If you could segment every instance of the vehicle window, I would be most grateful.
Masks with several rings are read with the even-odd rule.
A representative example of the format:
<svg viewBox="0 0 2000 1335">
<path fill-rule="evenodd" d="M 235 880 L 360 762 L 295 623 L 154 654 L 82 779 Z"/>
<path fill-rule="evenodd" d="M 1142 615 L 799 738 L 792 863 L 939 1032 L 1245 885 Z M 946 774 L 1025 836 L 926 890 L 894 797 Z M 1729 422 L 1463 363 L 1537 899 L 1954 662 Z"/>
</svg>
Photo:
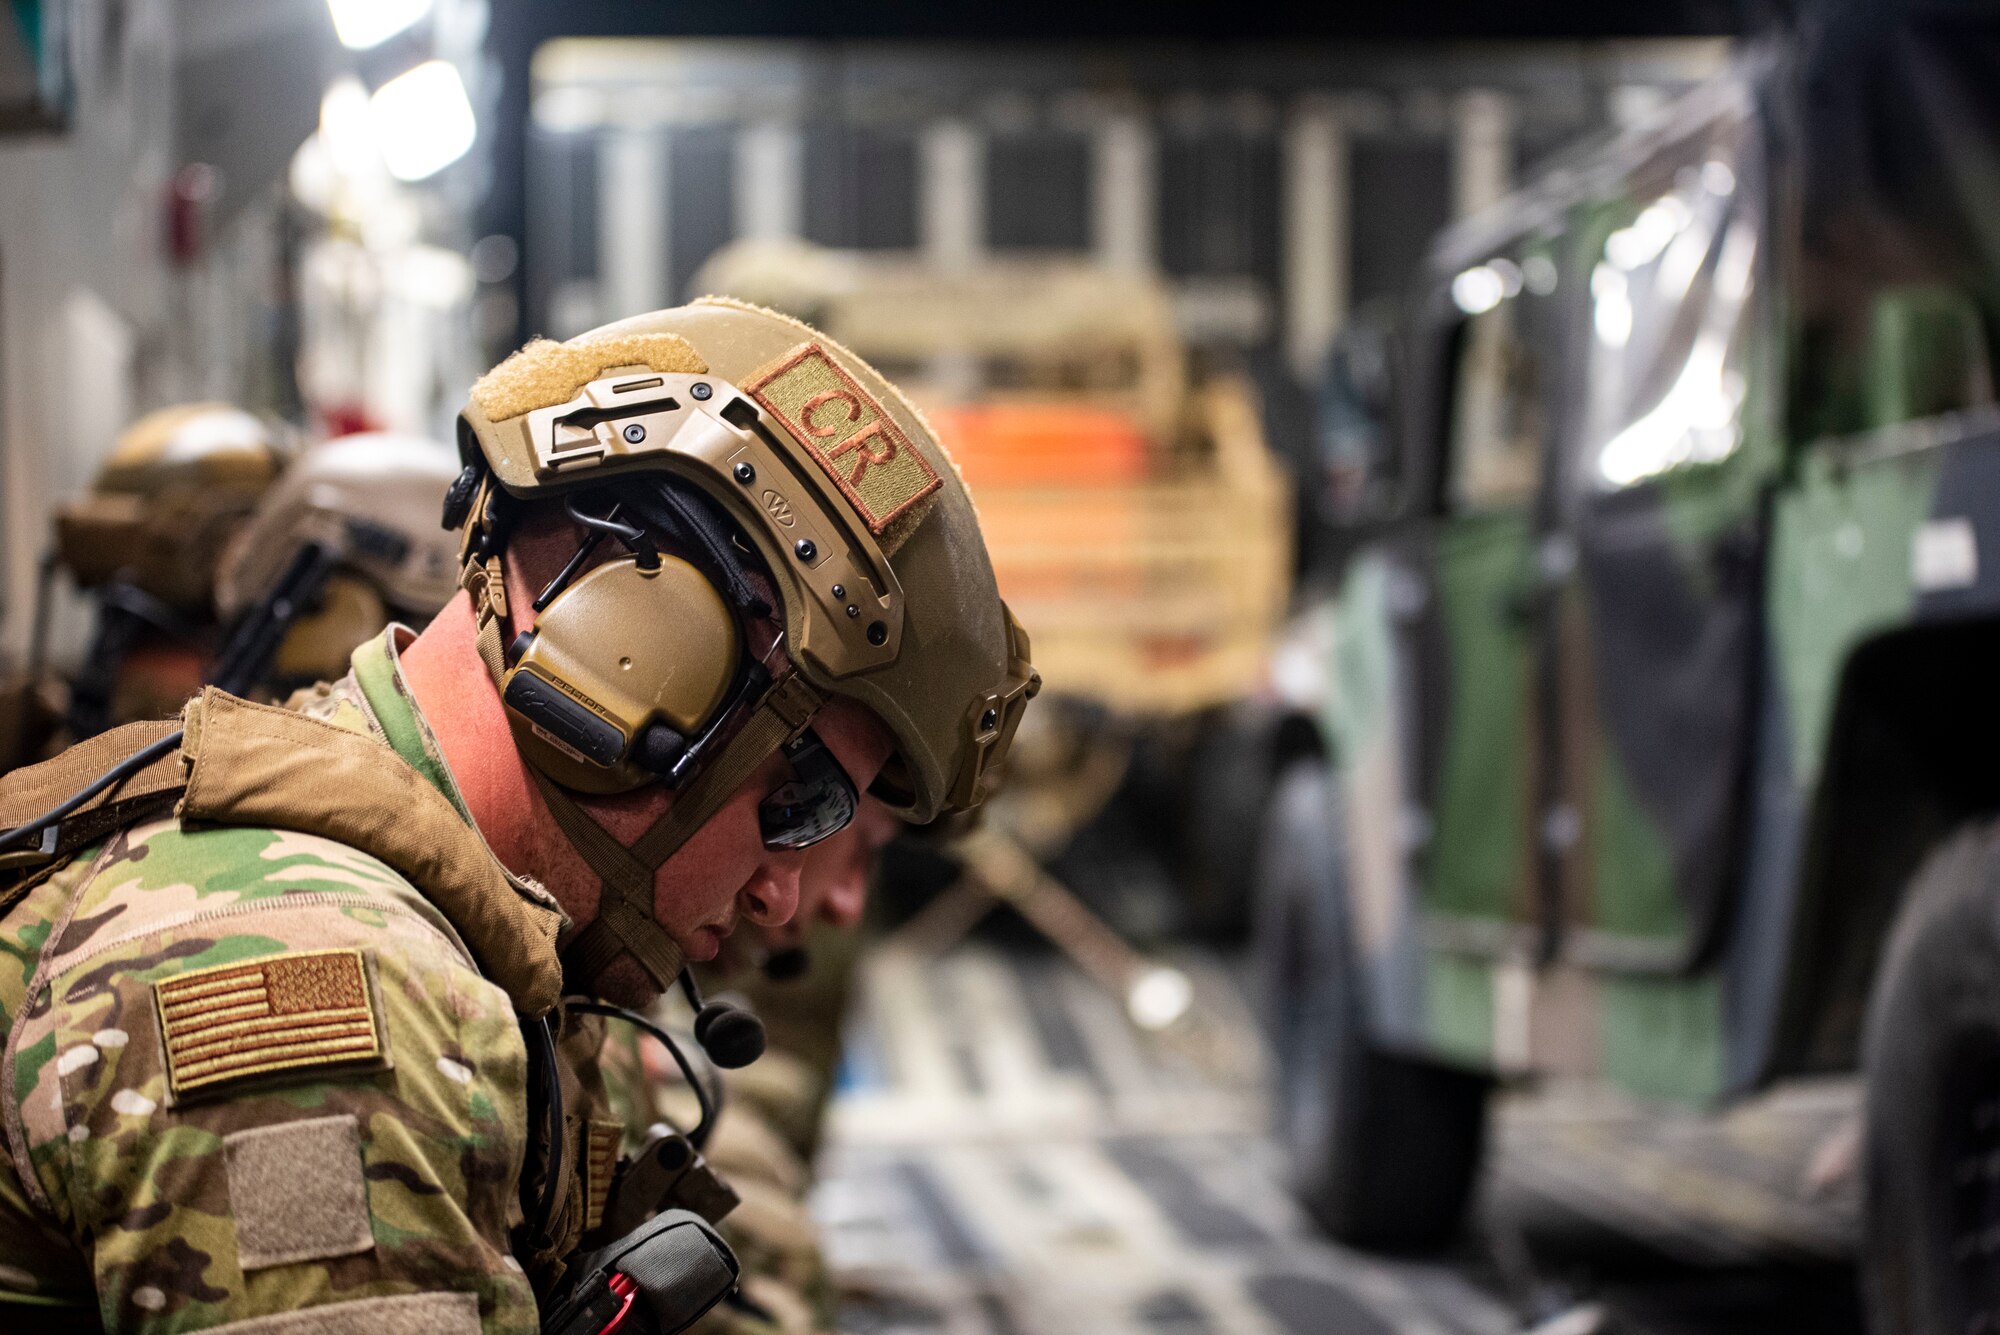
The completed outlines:
<svg viewBox="0 0 2000 1335">
<path fill-rule="evenodd" d="M 1451 286 L 1452 300 L 1466 315 L 1454 345 L 1446 458 L 1449 462 L 1448 499 L 1452 509 L 1475 510 L 1524 504 L 1534 495 L 1545 437 L 1546 376 L 1552 368 L 1534 336 L 1540 298 L 1552 288 L 1554 268 L 1545 257 L 1533 256 L 1521 263 L 1498 257 L 1457 274 Z"/>
<path fill-rule="evenodd" d="M 1581 431 L 1585 475 L 1598 491 L 1621 490 L 1683 467 L 1719 462 L 1740 447 L 1760 226 L 1758 193 L 1746 178 L 1749 137 L 1740 120 L 1717 123 L 1656 157 L 1627 179 L 1627 195 L 1602 205 L 1589 264 L 1589 335 Z"/>
</svg>

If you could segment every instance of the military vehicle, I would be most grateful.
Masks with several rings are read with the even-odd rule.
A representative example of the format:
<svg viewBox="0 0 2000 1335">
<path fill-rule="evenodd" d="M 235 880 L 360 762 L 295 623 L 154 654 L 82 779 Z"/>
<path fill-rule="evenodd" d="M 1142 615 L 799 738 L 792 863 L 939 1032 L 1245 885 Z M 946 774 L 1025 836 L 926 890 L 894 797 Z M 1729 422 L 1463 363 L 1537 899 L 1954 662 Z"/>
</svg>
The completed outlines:
<svg viewBox="0 0 2000 1335">
<path fill-rule="evenodd" d="M 1257 874 L 1285 1137 L 1302 1200 L 1339 1237 L 1392 1247 L 1438 1243 L 1458 1225 L 1480 1162 L 1488 1093 L 1498 1081 L 1542 1075 L 1594 1078 L 1652 1098 L 1713 1107 L 1792 1075 L 1861 1069 L 1865 1091 L 1866 1294 L 1879 1331 L 1986 1329 L 2000 1282 L 2000 767 L 2000 431 L 1991 348 L 2000 322 L 2000 244 L 1994 237 L 2000 27 L 1945 7 L 1837 7 L 1790 49 L 1762 51 L 1653 120 L 1567 158 L 1497 208 L 1442 235 L 1396 325 L 1390 442 L 1355 485 L 1339 591 L 1299 621 L 1273 675 L 1292 703 L 1267 743 L 1278 781 Z"/>
<path fill-rule="evenodd" d="M 1175 910 L 1191 917 L 1221 897 L 1176 842 L 1201 843 L 1209 823 L 1161 817 L 1158 804 L 1204 812 L 1220 805 L 1171 788 L 1174 775 L 1222 771 L 1149 758 L 1229 751 L 1227 706 L 1256 688 L 1287 606 L 1292 528 L 1288 485 L 1266 441 L 1249 377 L 1202 361 L 1180 335 L 1167 289 L 1156 277 L 1112 273 L 1083 259 L 998 257 L 955 269 L 904 255 L 833 250 L 799 243 L 742 242 L 718 252 L 695 279 L 697 288 L 753 299 L 809 321 L 862 354 L 908 391 L 946 442 L 978 505 L 1000 588 L 1029 630 L 1046 689 L 1010 759 L 1010 786 L 998 797 L 995 818 L 1042 858 L 1075 850 L 1074 837 L 1123 792 L 1148 788 L 1139 816 L 1107 822 L 1104 856 L 1091 853 L 1087 891 L 1125 926 L 1149 932 L 1162 915 L 1132 905 L 1165 897 L 1135 891 L 1121 900 L 1097 872 L 1130 868 L 1134 851 L 1154 857 L 1177 876 Z"/>
</svg>

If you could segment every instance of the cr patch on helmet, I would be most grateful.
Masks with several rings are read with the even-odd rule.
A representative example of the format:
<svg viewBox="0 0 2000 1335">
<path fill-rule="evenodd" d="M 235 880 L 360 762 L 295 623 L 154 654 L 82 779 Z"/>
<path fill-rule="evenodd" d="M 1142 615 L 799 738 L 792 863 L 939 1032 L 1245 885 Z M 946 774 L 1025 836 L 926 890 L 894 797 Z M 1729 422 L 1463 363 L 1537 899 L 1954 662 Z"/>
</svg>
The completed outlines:
<svg viewBox="0 0 2000 1335">
<path fill-rule="evenodd" d="M 872 533 L 879 535 L 900 515 L 943 485 L 937 471 L 871 395 L 814 341 L 800 346 L 746 384 L 743 388 L 801 442 L 857 510 Z"/>
</svg>

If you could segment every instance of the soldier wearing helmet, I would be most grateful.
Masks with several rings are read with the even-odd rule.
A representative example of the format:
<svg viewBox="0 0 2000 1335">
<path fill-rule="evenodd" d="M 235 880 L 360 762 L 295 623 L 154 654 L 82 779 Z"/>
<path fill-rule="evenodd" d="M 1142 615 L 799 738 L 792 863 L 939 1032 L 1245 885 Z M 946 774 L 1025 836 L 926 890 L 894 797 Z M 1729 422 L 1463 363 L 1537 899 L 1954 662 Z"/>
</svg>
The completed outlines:
<svg viewBox="0 0 2000 1335">
<path fill-rule="evenodd" d="M 0 974 L 9 1079 L 0 1091 L 0 1303 L 15 1311 L 84 1304 L 111 1330 L 243 1324 L 239 1330 L 522 1330 L 594 1264 L 581 1255 L 633 1207 L 613 1191 L 621 1133 L 592 1074 L 602 1029 L 565 996 L 645 1004 L 743 921 L 776 926 L 793 913 L 805 850 L 846 826 L 865 790 L 917 819 L 977 805 L 991 785 L 1036 682 L 1025 637 L 999 600 L 969 498 L 923 421 L 873 369 L 802 324 L 736 303 L 706 301 L 525 349 L 474 386 L 447 516 L 463 533 L 463 590 L 420 636 L 395 628 L 355 651 L 350 672 L 293 713 L 209 690 L 185 709 L 178 732 L 138 723 L 0 781 L 0 946 L 28 964 Z"/>
<path fill-rule="evenodd" d="M 703 973 L 745 999 L 769 1028 L 770 1046 L 754 1065 L 725 1074 L 728 1098 L 704 1155 L 744 1202 L 723 1221 L 722 1230 L 744 1266 L 741 1298 L 710 1313 L 696 1329 L 697 1335 L 799 1335 L 837 1328 L 837 1294 L 822 1253 L 819 1228 L 806 1204 L 821 1124 L 839 1053 L 841 1029 L 860 945 L 859 924 L 879 854 L 903 827 L 884 804 L 870 796 L 847 828 L 809 850 L 800 879 L 800 901 L 790 923 L 738 932 Z M 625 1032 L 611 1034 L 602 1060 L 609 1093 L 635 1127 L 664 1119 L 686 1124 L 694 1113 L 691 1092 L 656 1045 L 641 1045 Z"/>
<path fill-rule="evenodd" d="M 353 651 L 393 620 L 421 628 L 458 592 L 457 541 L 437 524 L 440 505 L 461 468 L 452 449 L 427 440 L 388 432 L 363 432 L 314 446 L 293 462 L 231 541 L 217 573 L 217 607 L 234 626 L 224 672 L 278 691 L 341 676 Z M 743 1304 L 712 1313 L 701 1329 L 758 1329 L 761 1313 L 805 1313 L 831 1321 L 815 1228 L 804 1207 L 805 1164 L 765 1122 L 774 1093 L 783 1095 L 780 1127 L 816 1121 L 823 1086 L 795 1055 L 773 1048 L 735 1085 L 705 1156 L 744 1201 L 725 1221 L 724 1233 L 743 1266 Z M 858 916 L 869 866 L 897 824 L 878 800 L 866 797 L 853 824 L 808 852 L 793 923 L 774 929 L 774 945 L 797 941 L 799 925 L 822 921 L 852 927 Z M 694 1126 L 697 1111 L 685 1097 L 654 1105 L 657 1089 L 687 1091 L 666 1055 L 629 1028 L 614 1028 L 599 1059 L 610 1099 L 627 1127 L 627 1145 L 638 1149 L 646 1127 L 665 1118 Z M 331 688 L 299 698 L 309 710 L 331 694 Z"/>
<path fill-rule="evenodd" d="M 126 428 L 86 496 L 61 508 L 55 517 L 55 561 L 95 605 L 96 625 L 80 668 L 71 684 L 68 723 L 73 736 L 87 738 L 122 720 L 170 716 L 199 686 L 217 643 L 212 604 L 217 566 L 224 548 L 283 466 L 282 454 L 263 420 L 226 403 L 192 403 L 150 412 Z"/>
<path fill-rule="evenodd" d="M 449 447 L 419 436 L 374 430 L 338 437 L 303 452 L 268 491 L 225 549 L 216 578 L 216 612 L 233 627 L 216 680 L 242 692 L 259 684 L 281 692 L 342 675 L 353 651 L 394 620 L 420 628 L 457 592 L 458 563 L 456 538 L 437 523 L 444 496 L 462 468 Z"/>
<path fill-rule="evenodd" d="M 421 628 L 458 590 L 457 542 L 437 521 L 440 505 L 461 467 L 449 447 L 392 432 L 362 432 L 316 445 L 291 463 L 228 545 L 216 577 L 217 611 L 234 629 L 223 672 L 280 691 L 340 676 L 352 652 L 393 620 Z M 833 1320 L 816 1231 L 802 1199 L 808 1179 L 804 1129 L 816 1128 L 831 1073 L 778 1045 L 732 1081 L 729 1104 L 704 1154 L 743 1200 L 722 1230 L 743 1264 L 744 1303 L 708 1317 L 702 1330 L 770 1328 L 756 1313 L 808 1317 L 804 1330 Z M 808 926 L 851 929 L 856 925 L 875 856 L 900 825 L 878 800 L 866 797 L 852 825 L 810 850 L 800 877 L 798 906 L 791 924 L 730 938 L 731 973 L 740 977 L 753 955 L 799 945 Z M 693 1125 L 695 1110 L 664 1052 L 640 1043 L 637 1031 L 621 1027 L 610 1033 L 600 1061 L 611 1100 L 628 1126 L 627 1144 L 637 1149 L 647 1126 L 664 1118 Z M 781 1002 L 797 999 L 800 985 L 772 984 Z M 330 691 L 302 695 L 301 707 L 311 708 Z M 837 1016 L 814 1032 L 837 1035 Z"/>
</svg>

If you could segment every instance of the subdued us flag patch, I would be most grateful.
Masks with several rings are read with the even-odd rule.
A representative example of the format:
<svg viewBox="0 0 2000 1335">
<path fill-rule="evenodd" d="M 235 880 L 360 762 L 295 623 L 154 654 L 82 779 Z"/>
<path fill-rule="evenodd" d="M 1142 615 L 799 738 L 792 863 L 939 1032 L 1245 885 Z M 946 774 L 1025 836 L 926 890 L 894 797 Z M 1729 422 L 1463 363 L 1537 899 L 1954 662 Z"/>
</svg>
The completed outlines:
<svg viewBox="0 0 2000 1335">
<path fill-rule="evenodd" d="M 295 952 L 188 972 L 153 984 L 171 1095 L 177 1100 L 234 1082 L 301 1069 L 379 1062 L 385 1054 L 364 951 L 351 948 Z"/>
<path fill-rule="evenodd" d="M 816 342 L 803 344 L 743 386 L 747 392 L 801 441 L 878 538 L 894 520 L 943 485 L 935 468 L 875 399 Z"/>
</svg>

